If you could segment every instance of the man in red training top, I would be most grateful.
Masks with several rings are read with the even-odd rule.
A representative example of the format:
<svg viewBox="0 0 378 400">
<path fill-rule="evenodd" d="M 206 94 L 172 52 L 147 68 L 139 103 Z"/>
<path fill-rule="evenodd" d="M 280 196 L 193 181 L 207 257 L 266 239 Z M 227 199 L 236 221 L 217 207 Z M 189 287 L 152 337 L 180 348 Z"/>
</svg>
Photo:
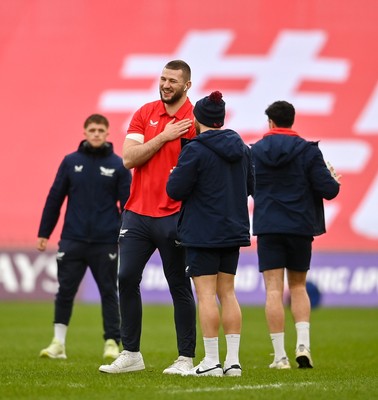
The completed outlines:
<svg viewBox="0 0 378 400">
<path fill-rule="evenodd" d="M 107 373 L 123 373 L 145 369 L 140 347 L 142 324 L 142 306 L 140 290 L 140 284 L 144 267 L 157 248 L 160 254 L 165 275 L 173 301 L 178 350 L 178 359 L 162 372 L 168 374 L 182 374 L 192 368 L 195 354 L 196 328 L 196 308 L 189 278 L 185 277 L 185 259 L 183 247 L 177 247 L 177 223 L 181 202 L 170 199 L 166 193 L 166 184 L 171 169 L 176 165 L 181 148 L 181 138 L 191 138 L 195 136 L 195 129 L 193 123 L 193 107 L 187 96 L 187 92 L 191 85 L 191 71 L 189 65 L 181 60 L 174 60 L 165 65 L 161 74 L 159 86 L 161 99 L 144 105 L 134 114 L 127 132 L 123 149 L 123 160 L 126 168 L 134 168 L 133 179 L 129 199 L 126 204 L 119 239 L 120 252 L 119 285 L 121 320 L 121 339 L 124 350 L 112 364 L 100 366 L 99 371 Z"/>
</svg>

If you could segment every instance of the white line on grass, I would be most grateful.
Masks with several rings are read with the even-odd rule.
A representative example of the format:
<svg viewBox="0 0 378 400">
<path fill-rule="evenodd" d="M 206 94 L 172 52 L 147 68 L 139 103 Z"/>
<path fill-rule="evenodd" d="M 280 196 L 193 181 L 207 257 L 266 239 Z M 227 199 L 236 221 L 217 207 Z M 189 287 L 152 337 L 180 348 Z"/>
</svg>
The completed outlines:
<svg viewBox="0 0 378 400">
<path fill-rule="evenodd" d="M 175 389 L 161 390 L 168 393 L 176 394 L 179 393 L 189 393 L 210 392 L 231 391 L 254 390 L 271 389 L 280 388 L 284 386 L 290 385 L 296 387 L 308 386 L 316 383 L 314 382 L 305 382 L 301 383 L 288 383 L 282 384 L 284 383 L 261 385 L 237 385 L 230 387 L 205 387 L 201 388 L 179 389 Z M 200 379 L 202 378 L 197 378 Z"/>
</svg>

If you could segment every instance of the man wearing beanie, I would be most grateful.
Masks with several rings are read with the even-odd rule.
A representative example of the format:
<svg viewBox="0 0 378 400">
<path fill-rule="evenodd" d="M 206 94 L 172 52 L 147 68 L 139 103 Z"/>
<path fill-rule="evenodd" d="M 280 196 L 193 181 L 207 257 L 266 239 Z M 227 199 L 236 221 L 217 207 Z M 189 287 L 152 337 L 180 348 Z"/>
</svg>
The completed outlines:
<svg viewBox="0 0 378 400">
<path fill-rule="evenodd" d="M 241 313 L 234 289 L 234 282 L 239 256 L 240 246 L 250 246 L 250 226 L 248 210 L 248 195 L 252 194 L 253 181 L 252 168 L 249 148 L 235 131 L 228 129 L 222 129 L 225 117 L 225 104 L 219 91 L 215 91 L 197 102 L 193 110 L 197 136 L 185 144 L 179 157 L 177 165 L 170 175 L 167 185 L 167 193 L 173 199 L 182 201 L 178 229 L 179 240 L 186 250 L 186 274 L 193 279 L 198 300 L 200 323 L 204 342 L 205 356 L 201 363 L 189 371 L 186 375 L 209 376 L 241 376 L 242 371 L 239 360 L 239 350 L 241 326 Z M 221 322 L 226 337 L 227 353 L 223 368 L 219 359 L 218 334 Z M 222 308 L 221 315 L 218 309 L 217 298 Z"/>
</svg>

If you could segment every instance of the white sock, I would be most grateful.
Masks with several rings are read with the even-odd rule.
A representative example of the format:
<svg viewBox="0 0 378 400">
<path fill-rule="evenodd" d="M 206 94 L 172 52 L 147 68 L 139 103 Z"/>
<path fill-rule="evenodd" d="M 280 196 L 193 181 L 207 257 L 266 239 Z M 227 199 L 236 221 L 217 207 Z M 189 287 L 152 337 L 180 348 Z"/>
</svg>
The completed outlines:
<svg viewBox="0 0 378 400">
<path fill-rule="evenodd" d="M 270 334 L 274 351 L 274 360 L 277 361 L 281 360 L 283 357 L 287 357 L 286 352 L 284 346 L 284 332 L 279 332 L 281 333 L 274 333 Z"/>
<path fill-rule="evenodd" d="M 225 365 L 229 366 L 237 364 L 241 364 L 239 362 L 239 354 L 240 338 L 240 334 L 228 334 L 226 335 L 225 335 L 227 347 L 227 352 L 225 361 Z"/>
<path fill-rule="evenodd" d="M 55 323 L 54 326 L 54 336 L 61 344 L 65 345 L 65 341 L 67 332 L 68 326 L 63 324 L 57 323 Z"/>
<path fill-rule="evenodd" d="M 210 338 L 205 338 L 204 336 L 203 341 L 204 341 L 205 357 L 206 363 L 213 364 L 219 364 L 219 358 L 218 341 L 218 337 Z"/>
<path fill-rule="evenodd" d="M 300 344 L 305 345 L 309 350 L 310 348 L 310 323 L 308 322 L 297 322 L 295 325 L 297 333 L 297 341 L 296 347 L 297 349 Z"/>
</svg>

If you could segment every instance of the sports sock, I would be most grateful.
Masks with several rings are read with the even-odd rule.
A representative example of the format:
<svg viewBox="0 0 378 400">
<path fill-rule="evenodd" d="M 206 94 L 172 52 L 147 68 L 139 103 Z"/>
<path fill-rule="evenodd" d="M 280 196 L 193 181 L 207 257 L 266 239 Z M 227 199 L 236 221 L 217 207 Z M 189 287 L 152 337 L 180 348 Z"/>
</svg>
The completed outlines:
<svg viewBox="0 0 378 400">
<path fill-rule="evenodd" d="M 54 336 L 61 344 L 65 345 L 65 341 L 67 332 L 68 326 L 63 324 L 57 323 L 55 323 L 54 326 Z"/>
<path fill-rule="evenodd" d="M 310 348 L 310 323 L 308 322 L 297 322 L 295 325 L 297 333 L 297 341 L 296 347 L 297 349 L 300 344 L 305 345 L 309 350 Z"/>
<path fill-rule="evenodd" d="M 227 347 L 227 352 L 225 361 L 225 365 L 229 366 L 237 364 L 241 364 L 239 362 L 239 354 L 240 338 L 240 334 L 228 334 L 226 335 L 225 335 Z"/>
<path fill-rule="evenodd" d="M 205 362 L 212 365 L 213 364 L 219 364 L 219 356 L 218 341 L 218 337 L 211 338 L 207 338 L 203 338 L 204 343 L 205 355 Z"/>
<path fill-rule="evenodd" d="M 277 361 L 281 360 L 283 357 L 287 357 L 286 352 L 284 346 L 284 332 L 279 332 L 281 333 L 274 333 L 270 334 L 274 351 L 274 360 Z"/>
</svg>

